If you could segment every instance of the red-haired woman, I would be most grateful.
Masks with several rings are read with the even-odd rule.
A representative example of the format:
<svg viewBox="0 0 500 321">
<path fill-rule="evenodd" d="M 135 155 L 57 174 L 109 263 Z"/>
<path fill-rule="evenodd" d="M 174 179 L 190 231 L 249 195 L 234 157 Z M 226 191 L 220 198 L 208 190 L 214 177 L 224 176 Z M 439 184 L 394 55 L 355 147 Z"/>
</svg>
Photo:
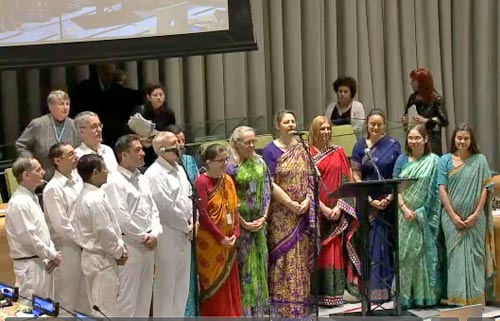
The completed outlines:
<svg viewBox="0 0 500 321">
<path fill-rule="evenodd" d="M 438 155 L 442 155 L 441 130 L 442 127 L 447 127 L 449 123 L 447 114 L 443 104 L 443 99 L 435 89 L 432 75 L 429 70 L 422 68 L 418 68 L 410 72 L 411 84 L 414 93 L 410 95 L 405 109 L 405 113 L 402 119 L 403 124 L 407 125 L 410 122 L 420 124 L 424 124 L 429 133 L 432 152 Z M 415 104 L 418 115 L 409 120 L 407 116 L 409 108 Z"/>
</svg>

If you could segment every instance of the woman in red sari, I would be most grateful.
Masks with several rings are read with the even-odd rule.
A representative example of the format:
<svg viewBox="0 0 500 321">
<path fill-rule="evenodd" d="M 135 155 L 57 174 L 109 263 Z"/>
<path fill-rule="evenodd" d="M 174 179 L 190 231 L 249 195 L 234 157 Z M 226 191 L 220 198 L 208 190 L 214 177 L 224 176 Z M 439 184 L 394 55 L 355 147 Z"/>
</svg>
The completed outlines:
<svg viewBox="0 0 500 321">
<path fill-rule="evenodd" d="M 230 176 L 225 173 L 228 154 L 224 146 L 217 144 L 211 144 L 202 155 L 206 163 L 207 171 L 198 177 L 195 184 L 200 200 L 197 205 L 200 224 L 196 239 L 197 259 L 200 287 L 201 316 L 243 316 L 238 266 L 237 264 L 235 243 L 240 234 L 239 225 L 238 200 L 234 184 Z"/>
<path fill-rule="evenodd" d="M 355 251 L 355 247 L 353 243 L 353 236 L 359 225 L 353 205 L 353 199 L 339 199 L 329 198 L 328 194 L 338 189 L 343 183 L 352 181 L 351 172 L 348 160 L 342 147 L 331 143 L 332 130 L 330 121 L 324 116 L 316 116 L 311 123 L 309 131 L 309 138 L 313 159 L 321 174 L 320 195 L 320 227 L 321 247 L 319 259 L 319 280 L 318 285 L 319 303 L 327 306 L 342 305 L 344 301 L 343 296 L 345 291 L 355 295 L 359 293 L 358 287 L 360 279 L 360 261 Z"/>
</svg>

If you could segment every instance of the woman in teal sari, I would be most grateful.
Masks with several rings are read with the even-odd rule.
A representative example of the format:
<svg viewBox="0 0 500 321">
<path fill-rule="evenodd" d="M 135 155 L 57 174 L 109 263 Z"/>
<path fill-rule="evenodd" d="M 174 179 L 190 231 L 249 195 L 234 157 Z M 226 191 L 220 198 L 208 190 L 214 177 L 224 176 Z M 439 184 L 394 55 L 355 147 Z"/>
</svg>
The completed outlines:
<svg viewBox="0 0 500 321">
<path fill-rule="evenodd" d="M 492 289 L 490 284 L 493 280 L 494 266 L 493 228 L 491 215 L 484 210 L 488 194 L 487 188 L 490 175 L 489 167 L 485 156 L 479 153 L 475 140 L 473 130 L 466 123 L 455 129 L 452 135 L 450 153 L 441 156 L 438 172 L 439 193 L 444 207 L 440 217 L 446 241 L 448 276 L 447 291 L 448 305 L 467 305 L 485 303 L 485 293 Z"/>
<path fill-rule="evenodd" d="M 393 178 L 403 178 L 418 179 L 409 188 L 400 193 L 398 198 L 399 212 L 398 218 L 399 238 L 399 260 L 401 304 L 406 308 L 418 306 L 431 306 L 437 304 L 440 298 L 440 284 L 438 274 L 439 267 L 437 245 L 437 240 L 440 222 L 440 204 L 438 196 L 437 179 L 437 170 L 439 162 L 439 157 L 431 152 L 428 133 L 424 125 L 416 125 L 408 131 L 407 136 L 406 153 L 399 156 L 396 162 L 393 173 Z"/>
<path fill-rule="evenodd" d="M 271 178 L 267 167 L 262 157 L 255 153 L 256 136 L 253 128 L 246 126 L 240 126 L 235 129 L 230 139 L 230 144 L 228 150 L 230 157 L 226 172 L 232 177 L 235 183 L 240 206 L 239 208 L 241 233 L 237 243 L 237 257 L 240 275 L 242 303 L 244 315 L 262 317 L 268 312 L 268 305 L 269 295 L 267 283 L 268 273 L 268 252 L 266 234 L 266 221 L 271 198 Z"/>
</svg>

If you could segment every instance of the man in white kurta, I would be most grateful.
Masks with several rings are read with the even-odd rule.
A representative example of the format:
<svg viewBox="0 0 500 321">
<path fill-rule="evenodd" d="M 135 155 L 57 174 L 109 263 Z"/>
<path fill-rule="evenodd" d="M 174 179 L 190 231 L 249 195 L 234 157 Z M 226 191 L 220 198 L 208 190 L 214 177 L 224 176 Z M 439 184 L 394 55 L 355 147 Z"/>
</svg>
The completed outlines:
<svg viewBox="0 0 500 321">
<path fill-rule="evenodd" d="M 75 229 L 71 223 L 70 210 L 83 186 L 83 182 L 76 171 L 77 159 L 74 149 L 69 143 L 57 143 L 49 148 L 49 156 L 53 162 L 55 170 L 54 175 L 43 190 L 43 201 L 46 219 L 53 241 L 57 250 L 62 252 L 65 261 L 54 272 L 54 300 L 66 309 L 73 312 L 74 310 L 91 313 L 80 265 L 81 248 L 75 242 Z M 61 310 L 60 315 L 69 316 L 65 311 Z"/>
<path fill-rule="evenodd" d="M 33 158 L 18 158 L 12 166 L 13 173 L 20 185 L 10 199 L 6 216 L 6 232 L 16 280 L 15 286 L 19 288 L 22 303 L 29 304 L 24 298 L 31 298 L 33 294 L 45 297 L 51 296 L 49 290 L 51 283 L 51 272 L 62 263 L 61 253 L 56 251 L 55 247 L 50 237 L 50 232 L 45 220 L 44 214 L 39 204 L 38 197 L 33 191 L 44 183 L 43 177 L 45 173 L 38 161 Z"/>
<path fill-rule="evenodd" d="M 128 259 L 126 264 L 118 268 L 119 278 L 119 291 L 118 302 L 120 315 L 126 317 L 148 317 L 151 303 L 154 271 L 154 251 L 157 245 L 157 240 L 162 231 L 162 227 L 160 223 L 158 210 L 152 197 L 148 180 L 137 170 L 144 165 L 144 152 L 138 135 L 126 135 L 119 138 L 114 147 L 119 160 L 119 165 L 117 171 L 111 174 L 107 184 L 103 187 L 113 208 L 122 232 L 122 236 L 128 251 Z M 160 300 L 159 305 L 164 304 Z"/>
<path fill-rule="evenodd" d="M 167 150 L 178 146 L 177 137 L 171 132 L 161 132 L 153 139 L 153 147 L 158 156 L 157 160 L 149 167 L 145 174 L 149 181 L 153 196 L 160 214 L 160 221 L 163 227 L 163 231 L 158 240 L 158 244 L 155 255 L 156 273 L 155 280 L 153 314 L 156 317 L 183 317 L 189 291 L 191 253 L 192 223 L 192 202 L 190 198 L 192 193 L 190 184 L 184 171 L 177 163 L 179 157 L 177 152 Z"/>
<path fill-rule="evenodd" d="M 73 224 L 75 228 L 78 244 L 83 248 L 81 256 L 81 264 L 82 272 L 85 277 L 90 306 L 96 306 L 107 316 L 119 316 L 118 297 L 119 284 L 118 279 L 118 265 L 124 265 L 127 259 L 127 252 L 126 247 L 122 239 L 121 232 L 112 207 L 101 186 L 106 183 L 108 172 L 102 158 L 94 154 L 82 156 L 77 165 L 78 172 L 84 182 L 82 191 L 75 202 L 72 213 Z M 99 316 L 96 310 L 94 315 Z"/>
<path fill-rule="evenodd" d="M 102 157 L 106 165 L 109 172 L 113 172 L 116 171 L 118 164 L 112 148 L 102 143 L 103 139 L 102 133 L 103 129 L 103 125 L 100 120 L 98 115 L 93 112 L 88 111 L 82 112 L 76 115 L 75 120 L 75 125 L 79 133 L 81 140 L 81 145 L 76 148 L 75 151 L 78 158 L 80 158 L 84 155 L 92 154 L 96 154 Z"/>
</svg>

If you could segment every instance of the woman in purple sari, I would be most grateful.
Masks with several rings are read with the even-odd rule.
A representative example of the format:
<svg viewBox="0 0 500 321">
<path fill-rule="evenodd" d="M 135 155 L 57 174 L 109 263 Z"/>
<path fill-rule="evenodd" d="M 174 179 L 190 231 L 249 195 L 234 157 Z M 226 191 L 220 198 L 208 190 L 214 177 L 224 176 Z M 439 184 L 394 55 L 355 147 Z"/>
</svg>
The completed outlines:
<svg viewBox="0 0 500 321">
<path fill-rule="evenodd" d="M 263 155 L 274 181 L 272 194 L 273 198 L 269 213 L 270 219 L 268 227 L 269 264 L 269 290 L 271 310 L 271 316 L 292 319 L 304 318 L 310 313 L 311 299 L 311 292 L 310 275 L 314 267 L 314 253 L 313 236 L 315 232 L 316 222 L 315 212 L 312 203 L 312 190 L 310 165 L 307 152 L 294 136 L 294 132 L 296 128 L 295 115 L 289 111 L 280 111 L 276 118 L 276 126 L 279 132 L 279 137 L 264 148 Z"/>
<path fill-rule="evenodd" d="M 368 213 L 358 213 L 358 216 L 369 214 L 370 224 L 370 240 L 372 263 L 370 279 L 371 301 L 375 303 L 380 303 L 390 299 L 390 291 L 394 274 L 394 255 L 392 246 L 386 246 L 395 242 L 392 229 L 395 219 L 392 214 L 392 209 L 394 196 L 381 193 L 369 195 L 370 208 Z M 391 179 L 396 160 L 401 153 L 401 147 L 398 141 L 384 134 L 385 122 L 385 115 L 381 109 L 372 109 L 367 116 L 367 138 L 359 140 L 354 146 L 351 161 L 354 181 L 361 181 L 387 179 Z M 380 173 L 380 177 L 368 154 L 368 149 Z"/>
</svg>

